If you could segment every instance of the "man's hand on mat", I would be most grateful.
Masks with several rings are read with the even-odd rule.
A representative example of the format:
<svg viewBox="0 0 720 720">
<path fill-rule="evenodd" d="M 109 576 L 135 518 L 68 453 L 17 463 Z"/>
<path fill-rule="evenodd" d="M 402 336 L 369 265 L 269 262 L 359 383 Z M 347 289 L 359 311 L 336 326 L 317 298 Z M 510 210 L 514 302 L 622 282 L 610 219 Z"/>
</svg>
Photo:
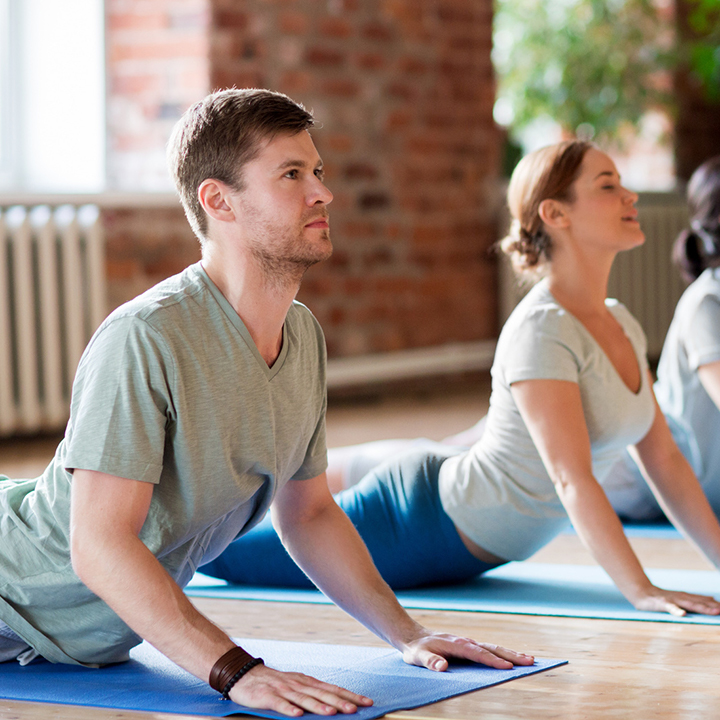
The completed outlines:
<svg viewBox="0 0 720 720">
<path fill-rule="evenodd" d="M 301 716 L 304 711 L 322 715 L 333 715 L 339 712 L 348 714 L 356 712 L 359 706 L 369 706 L 374 703 L 371 699 L 354 693 L 340 687 L 326 683 L 300 673 L 278 671 L 263 665 L 259 665 L 251 670 L 237 682 L 230 692 L 230 699 L 236 703 L 254 708 L 271 710 L 293 717 Z"/>
<path fill-rule="evenodd" d="M 531 665 L 535 662 L 533 656 L 521 653 L 488 643 L 479 643 L 471 639 L 443 633 L 434 633 L 426 630 L 424 634 L 408 643 L 403 650 L 403 658 L 406 663 L 421 666 L 437 671 L 445 671 L 448 667 L 448 658 L 454 658 L 467 660 L 495 668 L 508 669 L 516 665 Z"/>
<path fill-rule="evenodd" d="M 688 612 L 710 615 L 720 615 L 720 603 L 712 597 L 677 591 L 670 591 L 651 586 L 644 596 L 633 603 L 637 610 L 660 612 L 665 612 L 678 617 L 683 616 Z"/>
</svg>

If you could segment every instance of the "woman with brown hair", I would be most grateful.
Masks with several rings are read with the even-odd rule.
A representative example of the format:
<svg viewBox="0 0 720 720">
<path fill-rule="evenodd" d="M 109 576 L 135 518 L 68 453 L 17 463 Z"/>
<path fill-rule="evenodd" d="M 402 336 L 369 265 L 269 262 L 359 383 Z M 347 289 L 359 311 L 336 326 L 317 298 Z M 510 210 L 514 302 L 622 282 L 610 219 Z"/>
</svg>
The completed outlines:
<svg viewBox="0 0 720 720">
<path fill-rule="evenodd" d="M 634 206 L 638 196 L 623 188 L 612 160 L 589 143 L 571 141 L 545 148 L 523 158 L 513 174 L 508 193 L 513 228 L 502 245 L 520 271 L 544 273 L 544 277 L 518 305 L 501 332 L 492 371 L 493 385 L 485 433 L 468 451 L 411 452 L 388 461 L 335 497 L 362 535 L 381 574 L 393 588 L 464 580 L 505 562 L 529 557 L 570 523 L 628 600 L 638 609 L 683 614 L 687 611 L 719 614 L 720 604 L 711 598 L 657 588 L 651 584 L 627 540 L 601 485 L 628 445 L 632 445 L 678 524 L 693 538 L 713 564 L 720 568 L 720 527 L 683 455 L 678 451 L 653 396 L 642 330 L 623 306 L 605 296 L 614 255 L 644 242 Z M 290 561 L 266 517 L 260 526 L 235 542 L 201 571 L 236 582 L 306 587 L 310 583 Z"/>
</svg>

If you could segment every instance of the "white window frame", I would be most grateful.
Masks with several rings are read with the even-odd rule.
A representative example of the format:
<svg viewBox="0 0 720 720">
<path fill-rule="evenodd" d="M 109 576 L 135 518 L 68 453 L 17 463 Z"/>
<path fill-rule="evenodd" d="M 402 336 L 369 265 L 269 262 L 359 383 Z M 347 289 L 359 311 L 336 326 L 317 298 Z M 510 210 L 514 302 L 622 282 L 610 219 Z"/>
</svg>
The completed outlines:
<svg viewBox="0 0 720 720">
<path fill-rule="evenodd" d="M 12 81 L 15 74 L 13 64 L 16 54 L 14 50 L 14 38 L 10 30 L 12 23 L 11 13 L 13 6 L 12 0 L 0 0 L 0 187 L 7 186 L 16 175 L 15 149 L 17 149 L 16 132 L 12 110 L 15 105 L 14 89 Z"/>
</svg>

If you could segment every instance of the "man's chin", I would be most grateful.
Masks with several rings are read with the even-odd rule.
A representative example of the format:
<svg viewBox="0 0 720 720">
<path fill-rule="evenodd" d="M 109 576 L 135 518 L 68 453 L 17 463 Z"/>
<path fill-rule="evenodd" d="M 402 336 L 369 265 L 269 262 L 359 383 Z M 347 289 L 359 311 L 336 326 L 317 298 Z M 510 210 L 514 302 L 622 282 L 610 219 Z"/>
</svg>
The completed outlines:
<svg viewBox="0 0 720 720">
<path fill-rule="evenodd" d="M 313 252 L 308 259 L 312 259 L 311 264 L 316 264 L 330 258 L 333 252 L 333 248 L 328 231 L 325 231 L 322 238 L 322 244 L 318 243 L 317 247 L 315 248 L 316 252 Z"/>
<path fill-rule="evenodd" d="M 333 250 L 332 245 L 329 245 L 323 252 L 307 253 L 300 257 L 296 257 L 289 261 L 289 264 L 294 265 L 299 270 L 303 272 L 311 267 L 328 259 L 331 257 Z"/>
</svg>

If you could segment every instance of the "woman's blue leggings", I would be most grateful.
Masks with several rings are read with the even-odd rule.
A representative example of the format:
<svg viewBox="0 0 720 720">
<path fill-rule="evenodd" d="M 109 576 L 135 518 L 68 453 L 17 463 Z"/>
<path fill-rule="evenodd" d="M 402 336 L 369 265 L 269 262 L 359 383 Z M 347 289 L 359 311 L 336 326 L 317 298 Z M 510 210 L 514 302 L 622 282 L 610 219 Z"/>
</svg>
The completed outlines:
<svg viewBox="0 0 720 720">
<path fill-rule="evenodd" d="M 365 542 L 382 577 L 394 589 L 412 588 L 425 585 L 461 582 L 484 572 L 493 566 L 476 559 L 465 547 L 449 517 L 442 508 L 438 488 L 439 469 L 446 456 L 419 451 L 412 451 L 392 459 L 372 471 L 356 485 L 336 495 L 335 499 L 348 516 Z M 236 584 L 304 588 L 314 586 L 288 555 L 273 528 L 268 514 L 259 525 L 233 542 L 219 557 L 200 568 L 201 572 Z"/>
</svg>

